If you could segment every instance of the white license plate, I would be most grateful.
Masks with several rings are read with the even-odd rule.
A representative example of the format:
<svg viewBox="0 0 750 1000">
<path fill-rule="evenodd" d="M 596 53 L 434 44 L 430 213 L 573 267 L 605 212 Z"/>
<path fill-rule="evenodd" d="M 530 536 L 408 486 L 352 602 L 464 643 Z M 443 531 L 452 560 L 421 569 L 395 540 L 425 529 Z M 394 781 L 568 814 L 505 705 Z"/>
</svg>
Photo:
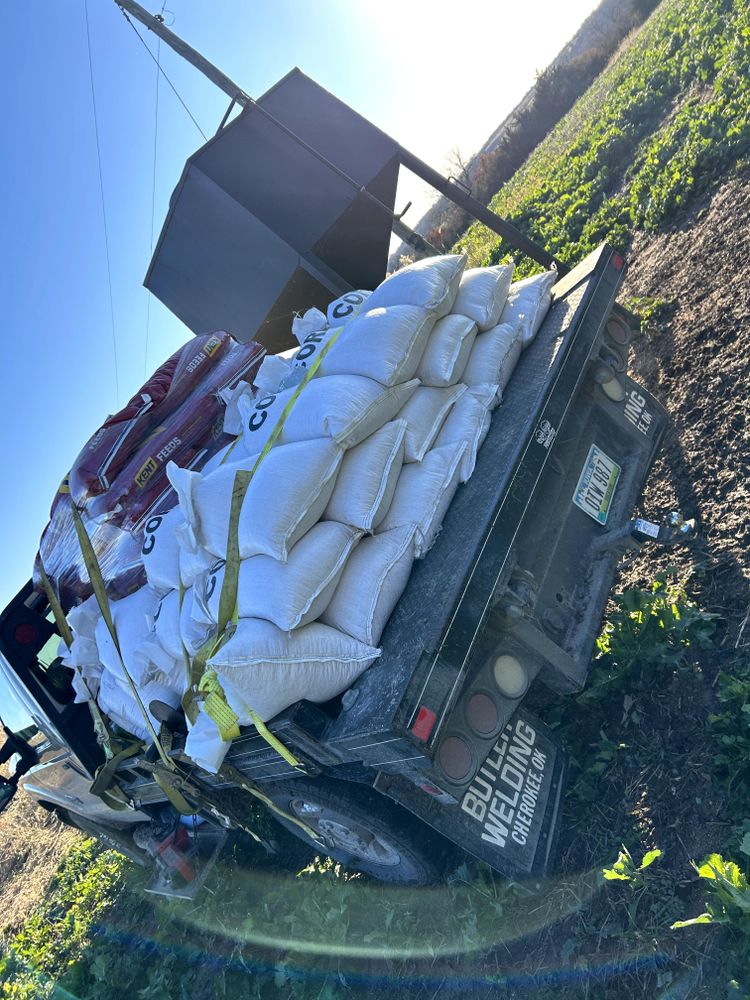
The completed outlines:
<svg viewBox="0 0 750 1000">
<path fill-rule="evenodd" d="M 596 445 L 592 444 L 578 482 L 573 499 L 574 503 L 597 522 L 602 525 L 606 524 L 611 503 L 621 470 L 620 466 L 610 458 Z"/>
</svg>

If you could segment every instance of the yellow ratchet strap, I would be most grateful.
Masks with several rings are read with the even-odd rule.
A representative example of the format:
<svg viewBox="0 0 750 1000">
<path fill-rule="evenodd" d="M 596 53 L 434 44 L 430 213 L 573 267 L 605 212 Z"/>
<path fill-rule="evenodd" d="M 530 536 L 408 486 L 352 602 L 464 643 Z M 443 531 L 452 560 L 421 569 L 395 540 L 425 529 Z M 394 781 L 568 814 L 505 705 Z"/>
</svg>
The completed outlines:
<svg viewBox="0 0 750 1000">
<path fill-rule="evenodd" d="M 87 702 L 99 743 L 102 747 L 105 757 L 109 761 L 116 755 L 112 745 L 112 739 L 102 714 L 80 668 L 75 668 L 88 695 Z M 68 649 L 71 650 L 74 639 L 60 602 L 49 579 L 40 556 L 40 574 L 43 586 L 59 632 Z"/>
<path fill-rule="evenodd" d="M 224 691 L 214 670 L 207 670 L 200 679 L 198 689 L 203 696 L 203 707 L 205 712 L 215 723 L 223 741 L 230 741 L 239 736 L 238 717 L 227 704 Z"/>
<path fill-rule="evenodd" d="M 147 729 L 163 763 L 169 770 L 176 770 L 175 765 L 165 752 L 138 691 L 124 663 L 120 646 L 113 620 L 104 582 L 96 555 L 77 508 L 71 499 L 74 522 L 83 558 L 98 605 L 118 655 L 123 672 L 134 698 L 143 716 Z"/>
<path fill-rule="evenodd" d="M 334 332 L 317 357 L 306 371 L 282 411 L 272 431 L 251 470 L 239 470 L 235 476 L 231 503 L 223 581 L 219 604 L 217 638 L 213 644 L 209 640 L 195 655 L 191 672 L 191 688 L 183 699 L 183 706 L 191 722 L 197 718 L 196 693 L 205 693 L 204 707 L 219 729 L 223 739 L 229 739 L 222 733 L 237 730 L 234 736 L 239 735 L 236 715 L 228 706 L 217 677 L 213 671 L 205 671 L 206 663 L 229 637 L 228 628 L 230 622 L 236 623 L 238 615 L 237 598 L 240 564 L 238 529 L 241 510 L 250 484 L 255 473 L 278 439 L 289 415 L 305 387 L 317 373 L 327 353 L 336 342 L 345 328 L 346 324 Z M 271 733 L 256 713 L 250 709 L 250 714 L 257 731 L 277 753 L 292 766 L 302 769 L 302 764 L 282 742 Z M 223 461 L 225 461 L 239 438 L 238 436 Z"/>
</svg>

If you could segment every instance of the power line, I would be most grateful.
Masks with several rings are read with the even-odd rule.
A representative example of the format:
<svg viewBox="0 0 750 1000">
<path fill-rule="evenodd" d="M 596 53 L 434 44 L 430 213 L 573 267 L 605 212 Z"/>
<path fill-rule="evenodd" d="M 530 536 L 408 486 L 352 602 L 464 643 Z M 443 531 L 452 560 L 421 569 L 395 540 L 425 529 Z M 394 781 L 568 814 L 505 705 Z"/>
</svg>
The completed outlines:
<svg viewBox="0 0 750 1000">
<path fill-rule="evenodd" d="M 123 15 L 139 39 L 151 58 L 157 64 L 157 69 L 164 77 L 169 86 L 198 130 L 205 141 L 208 141 L 208 137 L 203 131 L 199 124 L 172 82 L 160 64 L 126 12 L 120 8 Z"/>
<path fill-rule="evenodd" d="M 84 0 L 85 15 L 90 82 L 96 145 L 100 192 L 107 270 L 111 323 L 117 403 L 118 409 L 120 404 L 119 376 L 114 314 L 108 231 L 106 215 L 98 121 L 95 94 L 91 43 L 88 6 L 88 0 Z"/>
</svg>

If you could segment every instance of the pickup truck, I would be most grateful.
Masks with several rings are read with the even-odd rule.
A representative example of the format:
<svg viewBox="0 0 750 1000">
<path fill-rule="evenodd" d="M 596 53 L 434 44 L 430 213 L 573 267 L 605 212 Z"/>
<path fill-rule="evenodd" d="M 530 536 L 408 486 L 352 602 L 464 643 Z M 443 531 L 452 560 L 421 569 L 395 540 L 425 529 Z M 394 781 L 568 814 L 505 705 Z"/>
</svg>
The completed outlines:
<svg viewBox="0 0 750 1000">
<path fill-rule="evenodd" d="M 125 808 L 114 809 L 89 789 L 105 758 L 86 705 L 74 704 L 70 676 L 56 657 L 58 633 L 44 594 L 27 584 L 0 616 L 0 680 L 29 713 L 37 734 L 32 746 L 29 729 L 13 737 L 24 749 L 16 775 L 0 786 L 0 807 L 8 803 L 16 784 L 40 804 L 140 861 L 156 864 L 154 891 L 185 897 L 194 894 L 228 829 L 244 829 L 248 803 L 263 801 L 275 818 L 317 851 L 379 879 L 419 884 L 438 878 L 445 846 L 451 844 L 513 878 L 542 873 L 552 864 L 565 776 L 564 748 L 523 703 L 532 684 L 544 684 L 562 697 L 582 689 L 620 555 L 650 539 L 666 542 L 679 525 L 659 526 L 633 518 L 633 511 L 669 423 L 663 407 L 626 374 L 632 319 L 615 301 L 626 267 L 622 255 L 604 245 L 557 281 L 550 309 L 536 338 L 524 352 L 489 431 L 470 481 L 459 488 L 434 547 L 416 566 L 382 638 L 382 656 L 342 695 L 323 705 L 299 701 L 268 724 L 300 763 L 291 765 L 252 728 L 242 730 L 217 776 L 204 772 L 184 755 L 184 728 L 178 716 L 164 720 L 170 768 L 147 746 L 118 761 L 115 774 Z"/>
</svg>

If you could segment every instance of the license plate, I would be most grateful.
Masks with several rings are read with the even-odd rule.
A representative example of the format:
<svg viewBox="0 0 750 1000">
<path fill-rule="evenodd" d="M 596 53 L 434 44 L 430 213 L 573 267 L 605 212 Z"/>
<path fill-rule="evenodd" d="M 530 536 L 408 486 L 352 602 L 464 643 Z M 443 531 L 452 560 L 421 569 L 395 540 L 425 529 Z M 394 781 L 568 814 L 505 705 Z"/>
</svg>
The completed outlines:
<svg viewBox="0 0 750 1000">
<path fill-rule="evenodd" d="M 573 499 L 574 503 L 598 523 L 606 525 L 610 506 L 621 471 L 621 467 L 604 453 L 598 446 L 592 444 L 578 482 Z"/>
</svg>

